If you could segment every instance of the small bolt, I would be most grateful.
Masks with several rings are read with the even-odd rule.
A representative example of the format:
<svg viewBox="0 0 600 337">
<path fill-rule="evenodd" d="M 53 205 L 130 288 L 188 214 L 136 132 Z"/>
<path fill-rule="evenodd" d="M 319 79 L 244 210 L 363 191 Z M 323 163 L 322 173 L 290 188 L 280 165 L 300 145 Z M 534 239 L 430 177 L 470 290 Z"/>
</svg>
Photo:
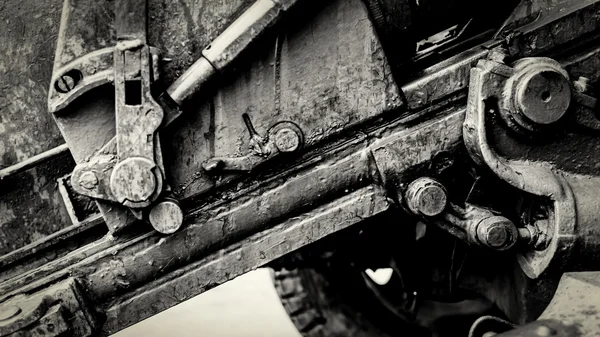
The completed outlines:
<svg viewBox="0 0 600 337">
<path fill-rule="evenodd" d="M 433 179 L 424 177 L 415 180 L 409 185 L 405 194 L 406 202 L 408 207 L 415 215 L 419 215 L 431 217 L 441 214 L 447 206 L 447 193 L 443 185 Z"/>
<path fill-rule="evenodd" d="M 154 229 L 163 234 L 171 234 L 177 231 L 181 226 L 183 222 L 183 213 L 177 201 L 175 200 L 167 199 L 158 203 L 150 210 L 149 217 L 150 224 L 154 227 Z"/>
<path fill-rule="evenodd" d="M 74 78 L 68 75 L 63 75 L 58 79 L 56 83 L 58 92 L 67 93 L 71 91 L 75 86 L 75 82 Z"/>
<path fill-rule="evenodd" d="M 8 305 L 1 308 L 0 309 L 0 321 L 4 321 L 12 318 L 18 315 L 21 311 L 21 310 L 18 306 L 12 305 Z"/>
<path fill-rule="evenodd" d="M 511 247 L 516 243 L 518 236 L 518 231 L 513 223 L 507 218 L 500 216 L 492 216 L 482 220 L 477 226 L 476 232 L 477 234 L 477 239 L 484 245 L 497 250 L 505 250 Z"/>
<path fill-rule="evenodd" d="M 290 128 L 282 128 L 275 133 L 274 139 L 275 145 L 280 152 L 285 152 L 287 153 L 296 151 L 300 147 L 301 143 L 301 136 L 294 130 Z"/>
<path fill-rule="evenodd" d="M 580 93 L 589 93 L 591 90 L 590 80 L 586 77 L 580 76 L 577 80 L 573 82 L 574 90 Z"/>
<path fill-rule="evenodd" d="M 87 171 L 83 173 L 82 174 L 79 179 L 79 185 L 86 189 L 90 190 L 95 188 L 98 184 L 98 179 L 93 171 Z"/>
</svg>

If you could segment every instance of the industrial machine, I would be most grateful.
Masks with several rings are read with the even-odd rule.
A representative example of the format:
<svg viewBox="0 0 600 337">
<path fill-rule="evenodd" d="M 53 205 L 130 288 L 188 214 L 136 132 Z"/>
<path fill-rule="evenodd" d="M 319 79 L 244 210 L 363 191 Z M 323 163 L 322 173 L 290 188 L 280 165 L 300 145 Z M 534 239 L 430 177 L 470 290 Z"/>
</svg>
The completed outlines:
<svg viewBox="0 0 600 337">
<path fill-rule="evenodd" d="M 598 336 L 600 329 L 600 114 L 597 105 L 600 58 L 600 0 L 323 0 L 206 0 L 7 0 L 0 4 L 0 47 L 0 332 L 0 336 L 107 336 L 258 267 L 272 267 L 274 284 L 290 317 L 304 336 Z M 375 276 L 377 270 L 389 272 L 384 279 Z"/>
</svg>

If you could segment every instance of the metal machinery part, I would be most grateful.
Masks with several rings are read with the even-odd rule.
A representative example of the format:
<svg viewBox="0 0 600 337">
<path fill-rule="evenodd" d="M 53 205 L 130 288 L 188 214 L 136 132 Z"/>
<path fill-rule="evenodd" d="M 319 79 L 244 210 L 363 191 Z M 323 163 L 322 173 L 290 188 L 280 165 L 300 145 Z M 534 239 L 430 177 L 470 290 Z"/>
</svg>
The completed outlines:
<svg viewBox="0 0 600 337">
<path fill-rule="evenodd" d="M 485 327 L 486 318 L 475 323 L 470 334 L 593 336 L 597 322 L 598 211 L 600 128 L 593 85 L 598 79 L 600 1 L 523 1 L 515 7 L 508 1 L 498 7 L 513 10 L 504 23 L 470 32 L 468 17 L 450 33 L 427 38 L 409 33 L 418 26 L 409 20 L 444 11 L 434 2 L 397 1 L 408 23 L 395 28 L 417 46 L 409 56 L 389 49 L 390 37 L 383 34 L 389 2 L 333 0 L 323 4 L 291 0 L 262 0 L 229 8 L 228 28 L 222 25 L 203 34 L 204 49 L 175 72 L 165 61 L 176 50 L 170 38 L 161 40 L 170 47 L 152 46 L 152 4 L 142 0 L 65 0 L 47 104 L 76 163 L 61 189 L 97 205 L 100 215 L 95 214 L 28 245 L 23 245 L 0 257 L 0 336 L 109 335 L 250 270 L 268 264 L 331 235 L 392 214 L 466 246 L 480 256 L 462 269 L 445 295 L 458 288 L 484 295 L 514 324 L 541 319 L 520 329 Z M 60 148 L 0 172 L 2 184 L 59 153 Z M 424 288 L 417 282 L 404 284 L 406 317 L 417 311 Z M 594 294 L 579 305 L 564 305 L 587 291 Z M 472 2 L 450 1 L 457 8 Z M 171 34 L 181 28 L 159 27 Z M 166 79 L 173 84 L 165 88 L 160 81 Z M 404 266 L 394 265 L 398 275 Z M 405 67 L 414 68 L 403 77 Z"/>
</svg>

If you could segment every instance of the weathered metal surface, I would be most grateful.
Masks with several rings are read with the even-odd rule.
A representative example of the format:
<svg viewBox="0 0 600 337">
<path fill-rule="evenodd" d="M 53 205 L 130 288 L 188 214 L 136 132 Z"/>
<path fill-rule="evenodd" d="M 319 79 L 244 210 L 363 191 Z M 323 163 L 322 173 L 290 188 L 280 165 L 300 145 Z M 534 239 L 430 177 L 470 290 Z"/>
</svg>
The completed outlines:
<svg viewBox="0 0 600 337">
<path fill-rule="evenodd" d="M 211 102 L 200 102 L 201 98 L 189 103 L 189 111 L 166 132 L 172 141 L 165 145 L 165 153 L 169 154 L 167 169 L 168 178 L 177 197 L 181 199 L 209 191 L 215 185 L 223 185 L 237 176 L 228 174 L 216 179 L 203 172 L 202 165 L 209 157 L 240 157 L 248 153 L 250 138 L 242 116 L 245 112 L 249 115 L 258 133 L 263 135 L 278 122 L 291 121 L 302 131 L 306 148 L 335 135 L 344 129 L 358 125 L 384 113 L 394 111 L 402 106 L 397 87 L 393 82 L 383 52 L 361 2 L 353 0 L 349 2 L 335 1 L 329 3 L 310 20 L 293 21 L 287 24 L 279 37 L 264 41 L 247 63 L 239 66 L 240 75 L 223 81 L 223 87 Z M 361 83 L 371 83 L 365 88 Z"/>
<path fill-rule="evenodd" d="M 511 75 L 510 68 L 494 61 L 480 61 L 477 67 L 472 69 L 470 82 L 468 102 L 463 135 L 466 147 L 474 161 L 478 164 L 488 168 L 504 181 L 518 189 L 531 194 L 552 199 L 554 218 L 552 244 L 543 252 L 526 251 L 520 261 L 525 272 L 532 278 L 536 278 L 549 266 L 552 261 L 562 260 L 569 253 L 574 237 L 574 230 L 576 222 L 576 207 L 572 191 L 561 175 L 554 172 L 550 167 L 502 158 L 498 156 L 488 143 L 486 126 L 489 122 L 491 106 L 485 106 L 491 97 L 497 97 L 501 87 L 494 85 L 503 77 L 495 74 Z"/>
<path fill-rule="evenodd" d="M 262 165 L 274 159 L 288 155 L 301 149 L 304 145 L 304 137 L 300 128 L 293 123 L 286 121 L 279 122 L 269 129 L 264 137 L 258 134 L 251 122 L 248 114 L 242 115 L 250 135 L 249 146 L 250 152 L 244 156 L 236 157 L 215 157 L 210 159 L 202 165 L 203 169 L 212 174 L 221 174 L 228 171 L 251 171 Z"/>
<path fill-rule="evenodd" d="M 16 164 L 0 169 L 0 181 L 5 178 L 10 176 L 27 170 L 34 167 L 39 164 L 45 161 L 52 159 L 57 156 L 69 150 L 67 144 L 63 144 L 44 152 L 28 158 Z"/>
<path fill-rule="evenodd" d="M 519 60 L 513 65 L 514 73 L 507 80 L 504 89 L 503 98 L 500 105 L 500 112 L 506 123 L 517 131 L 522 130 L 526 132 L 540 132 L 555 129 L 557 124 L 566 114 L 571 103 L 572 91 L 568 73 L 557 61 L 547 58 L 524 58 Z"/>
<path fill-rule="evenodd" d="M 363 220 L 381 213 L 389 208 L 390 204 L 383 191 L 376 186 L 367 186 L 330 203 L 286 221 L 269 230 L 264 231 L 208 256 L 201 260 L 164 276 L 127 295 L 117 298 L 107 306 L 107 320 L 100 335 L 108 335 L 179 303 L 249 271 L 259 267 L 283 255 L 287 252 L 311 243 Z"/>
<path fill-rule="evenodd" d="M 426 216 L 430 217 L 439 215 L 443 212 L 447 205 L 447 192 L 442 184 L 433 179 L 426 177 L 421 177 L 410 183 L 405 193 L 405 201 L 408 207 L 415 215 Z"/>
<path fill-rule="evenodd" d="M 60 336 L 69 331 L 76 336 L 89 337 L 97 327 L 95 312 L 89 307 L 84 294 L 78 283 L 72 279 L 68 279 L 34 294 L 19 294 L 0 304 L 0 329 L 0 335 L 13 337 L 30 336 Z"/>
<path fill-rule="evenodd" d="M 589 188 L 598 188 L 598 175 L 582 175 L 576 172 L 570 172 L 563 167 L 549 163 L 534 163 L 505 158 L 497 154 L 489 144 L 485 127 L 485 119 L 490 123 L 493 116 L 489 113 L 498 107 L 487 104 L 495 97 L 499 97 L 502 78 L 509 77 L 507 84 L 510 88 L 512 78 L 519 75 L 518 71 L 513 75 L 512 71 L 503 64 L 495 61 L 480 61 L 477 68 L 472 69 L 468 106 L 464 129 L 464 135 L 466 146 L 475 161 L 489 168 L 499 177 L 520 190 L 552 200 L 552 207 L 545 217 L 548 221 L 547 229 L 549 238 L 549 244 L 522 253 L 519 257 L 519 262 L 528 276 L 535 278 L 552 265 L 565 266 L 570 260 L 576 240 L 582 240 L 589 245 L 593 245 L 593 240 L 588 239 L 590 234 L 589 225 L 597 222 L 595 209 L 585 201 L 589 196 Z M 532 99 L 545 100 L 537 92 L 531 91 Z M 515 113 L 511 110 L 519 107 L 505 105 L 508 114 Z M 560 109 L 566 109 L 565 102 L 558 97 Z M 509 97 L 513 91 L 504 89 L 501 94 Z M 518 146 L 527 149 L 533 145 L 522 144 Z M 549 63 L 542 59 L 539 66 L 545 66 Z M 529 87 L 525 82 L 517 90 Z M 593 149 L 592 155 L 599 153 L 597 149 Z M 572 130 L 572 135 L 578 135 L 577 130 Z M 530 58 L 522 62 L 533 62 Z M 555 142 L 561 142 L 558 136 Z M 553 142 L 551 138 L 546 142 Z"/>
<path fill-rule="evenodd" d="M 163 234 L 171 234 L 178 230 L 182 224 L 184 215 L 178 203 L 174 200 L 167 199 L 158 203 L 152 207 L 149 213 L 149 221 L 155 230 Z"/>
<path fill-rule="evenodd" d="M 582 103 L 572 104 L 576 110 L 568 112 L 565 121 L 570 124 L 551 136 L 553 141 L 539 141 L 534 146 L 524 147 L 519 144 L 523 141 L 518 137 L 514 137 L 510 134 L 502 134 L 498 128 L 492 127 L 489 137 L 490 141 L 496 144 L 495 149 L 501 156 L 517 160 L 527 160 L 548 162 L 567 171 L 585 175 L 596 175 L 600 173 L 592 154 L 596 153 L 600 147 L 600 142 L 594 129 L 583 130 L 580 123 L 588 121 L 593 128 L 596 118 L 589 117 L 582 121 L 578 121 L 580 114 L 577 107 Z M 571 79 L 576 79 L 581 76 L 589 77 L 593 84 L 598 79 L 596 70 L 599 63 L 598 50 L 591 44 L 587 44 L 580 53 L 564 55 L 559 58 L 565 69 L 569 72 Z M 589 114 L 590 109 L 584 109 L 584 113 Z M 574 100 L 577 101 L 577 96 L 573 96 Z"/>
<path fill-rule="evenodd" d="M 471 65 L 489 52 L 479 47 L 424 72 L 425 76 L 405 86 L 406 92 L 421 100 L 408 101 L 413 115 L 398 121 L 403 108 L 398 87 L 393 82 L 378 40 L 360 2 L 356 1 L 335 1 L 317 6 L 299 19 L 290 19 L 280 34 L 257 41 L 256 53 L 242 60 L 235 71 L 223 78 L 224 87 L 213 97 L 210 91 L 189 101 L 188 112 L 168 130 L 168 178 L 188 215 L 181 230 L 167 237 L 154 233 L 120 233 L 120 237 L 107 236 L 68 255 L 62 250 L 52 262 L 32 261 L 36 247 L 53 250 L 53 242 L 26 247 L 6 261 L 11 268 L 1 272 L 0 298 L 4 299 L 21 292 L 31 292 L 67 277 L 78 277 L 89 289 L 89 295 L 108 312 L 108 320 L 103 333 L 113 332 L 283 254 L 387 209 L 391 200 L 397 197 L 415 177 L 434 171 L 433 158 L 457 155 L 462 148 L 461 127 L 465 112 L 461 109 Z M 164 39 L 168 60 L 166 78 L 173 79 L 200 54 L 200 49 L 245 7 L 245 3 L 231 2 L 210 7 L 219 13 L 204 11 L 187 0 L 175 3 L 154 1 L 150 4 L 150 24 L 159 23 L 150 31 L 149 41 Z M 210 176 L 201 171 L 201 164 L 209 158 L 220 156 L 235 158 L 247 153 L 246 149 L 256 137 L 247 137 L 242 114 L 251 116 L 257 134 L 264 135 L 278 122 L 291 121 L 301 129 L 306 147 L 295 156 L 276 161 L 259 174 Z M 69 114 L 61 115 L 63 131 L 70 127 L 70 141 L 80 142 L 73 151 L 76 161 L 81 162 L 114 137 L 114 102 L 109 89 L 96 88 L 81 99 L 74 101 Z M 590 196 L 597 190 L 598 180 L 575 176 L 550 181 L 539 194 L 564 199 L 564 207 L 551 216 L 567 218 L 576 213 L 577 221 L 588 234 L 579 241 L 587 248 L 597 248 L 592 238 L 596 233 L 592 225 L 598 221 Z M 495 222 L 474 234 L 476 239 L 497 247 L 511 235 L 498 230 Z M 72 37 L 81 46 L 114 45 L 112 26 L 94 33 L 99 23 L 91 19 L 87 37 L 108 36 L 106 41 L 89 42 Z M 526 191 L 540 187 L 518 175 L 529 172 L 522 164 L 513 173 L 501 171 L 498 175 Z M 296 149 L 293 133 L 286 132 L 279 141 L 272 135 L 277 148 Z M 78 236 L 76 228 L 53 237 L 62 244 Z M 480 163 L 490 159 L 490 152 L 483 148 L 474 158 Z M 205 14 L 214 16 L 199 33 L 197 24 Z M 109 6 L 98 2 L 88 4 L 87 13 L 102 13 L 96 6 Z M 63 48 L 62 56 L 80 51 L 75 44 Z M 582 58 L 572 59 L 572 68 L 583 72 Z M 498 170 L 506 169 L 506 163 L 499 160 L 487 165 Z M 93 186 L 96 180 L 90 176 L 83 179 L 82 186 Z M 553 254 L 557 249 L 552 243 L 547 251 L 531 254 Z M 29 260 L 25 267 L 15 268 L 16 262 Z M 228 22 L 215 23 L 224 12 Z M 82 4 L 78 1 L 67 1 L 66 6 Z M 558 236 L 572 229 L 568 224 Z M 73 84 L 65 80 L 62 89 Z M 71 10 L 83 10 L 75 5 Z"/>
<path fill-rule="evenodd" d="M 51 75 L 49 67 L 56 44 L 54 37 L 58 31 L 58 19 L 60 15 L 60 1 L 55 0 L 35 1 L 11 1 L 0 3 L 0 22 L 2 22 L 3 33 L 0 37 L 3 56 L 0 61 L 0 167 L 4 168 L 51 149 L 64 143 L 44 104 L 47 88 Z M 31 24 L 34 19 L 38 24 Z"/>
<path fill-rule="evenodd" d="M 548 5 L 541 5 L 546 7 L 539 11 L 536 19 L 530 23 L 521 26 L 513 30 L 507 31 L 508 48 L 510 55 L 519 55 L 520 57 L 531 56 L 536 56 L 559 46 L 567 44 L 572 41 L 574 37 L 584 36 L 593 32 L 600 28 L 600 22 L 594 18 L 600 8 L 600 3 L 596 0 L 585 0 L 583 1 L 557 1 Z"/>
<path fill-rule="evenodd" d="M 292 0 L 285 1 L 257 0 L 221 34 L 204 49 L 201 58 L 197 61 L 166 90 L 174 102 L 181 105 L 184 101 L 204 87 L 214 74 L 222 71 L 242 54 L 254 40 L 263 35 L 265 30 L 276 23 L 290 7 L 294 5 L 296 1 Z"/>
<path fill-rule="evenodd" d="M 23 247 L 12 251 L 0 257 L 0 280 L 5 281 L 17 276 L 18 274 L 23 273 L 65 256 L 69 253 L 77 249 L 101 239 L 107 232 L 106 228 L 100 216 L 96 215 L 86 220 L 58 231 Z"/>
<path fill-rule="evenodd" d="M 5 254 L 13 250 L 20 248 L 66 227 L 70 225 L 70 217 L 64 205 L 59 191 L 57 187 L 57 180 L 72 170 L 73 162 L 68 153 L 64 153 L 55 158 L 27 171 L 7 177 L 0 182 L 0 254 Z"/>
<path fill-rule="evenodd" d="M 118 294 L 126 294 L 149 281 L 183 266 L 197 258 L 278 223 L 285 222 L 322 204 L 380 180 L 371 156 L 362 150 L 351 156 L 341 152 L 345 159 L 318 166 L 287 180 L 274 180 L 258 190 L 238 192 L 242 195 L 216 208 L 202 210 L 187 219 L 187 225 L 178 232 L 167 237 L 161 237 L 155 234 L 146 234 L 122 244 L 116 244 L 94 255 L 79 257 L 71 255 L 48 264 L 43 268 L 22 275 L 0 285 L 4 298 L 16 290 L 34 289 L 63 276 L 70 275 L 82 278 L 93 300 L 104 301 Z M 383 140 L 376 148 L 381 149 L 385 146 L 403 147 L 404 140 L 413 138 L 426 139 L 436 138 L 449 139 L 451 134 L 438 134 L 441 125 L 455 124 L 454 130 L 460 127 L 462 112 L 460 111 L 428 124 L 424 129 L 405 130 L 403 126 L 395 126 L 399 135 L 389 136 L 390 141 Z M 429 159 L 431 155 L 438 152 L 442 142 L 435 141 L 421 145 L 423 153 L 415 158 L 402 157 L 405 162 L 405 169 Z M 368 144 L 363 141 L 346 145 L 359 148 Z M 426 132 L 429 136 L 418 137 L 419 132 Z M 151 308 L 149 313 L 154 313 L 161 308 Z M 385 174 L 402 174 L 402 171 L 390 172 Z M 457 141 L 461 135 L 457 134 L 454 137 Z M 447 144 L 459 144 L 451 141 Z"/>
</svg>

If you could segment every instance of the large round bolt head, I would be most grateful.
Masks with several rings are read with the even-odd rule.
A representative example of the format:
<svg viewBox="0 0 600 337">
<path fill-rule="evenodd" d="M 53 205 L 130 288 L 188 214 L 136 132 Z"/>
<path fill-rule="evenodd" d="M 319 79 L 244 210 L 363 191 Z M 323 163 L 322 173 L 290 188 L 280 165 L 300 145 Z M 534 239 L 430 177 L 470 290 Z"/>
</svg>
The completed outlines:
<svg viewBox="0 0 600 337">
<path fill-rule="evenodd" d="M 5 305 L 7 306 L 0 307 L 0 321 L 4 321 L 12 318 L 18 315 L 21 311 L 21 310 L 18 306 L 12 305 Z"/>
<path fill-rule="evenodd" d="M 497 250 L 505 250 L 511 248 L 516 242 L 518 238 L 518 230 L 512 221 L 502 216 L 492 216 L 482 220 L 478 225 L 476 231 L 477 239 L 484 245 Z"/>
<path fill-rule="evenodd" d="M 520 82 L 517 93 L 517 100 L 520 113 L 529 120 L 535 124 L 540 125 L 550 125 L 560 120 L 566 113 L 571 101 L 571 85 L 565 76 L 557 71 L 549 70 L 528 73 Z"/>
<path fill-rule="evenodd" d="M 277 148 L 280 152 L 294 152 L 300 147 L 301 143 L 301 136 L 294 130 L 290 128 L 282 128 L 276 132 L 274 141 Z"/>
<path fill-rule="evenodd" d="M 79 185 L 84 188 L 90 190 L 95 188 L 98 184 L 98 179 L 94 172 L 92 171 L 87 171 L 83 173 L 82 173 L 80 177 L 79 178 Z"/>
<path fill-rule="evenodd" d="M 409 209 L 416 215 L 420 215 L 430 217 L 438 215 L 442 213 L 446 207 L 447 203 L 447 193 L 444 187 L 438 182 L 430 178 L 424 177 L 415 180 L 409 185 L 405 194 L 406 202 Z"/>
<path fill-rule="evenodd" d="M 151 225 L 159 232 L 163 234 L 170 234 L 176 232 L 181 226 L 183 222 L 183 213 L 177 202 L 172 200 L 164 200 L 153 206 L 149 214 L 149 220 Z"/>
<path fill-rule="evenodd" d="M 138 157 L 132 157 L 122 161 L 115 166 L 111 175 L 110 182 L 111 191 L 118 201 L 122 203 L 128 201 L 131 203 L 139 203 L 148 201 L 155 192 L 157 184 L 156 178 L 152 170 L 156 166 L 153 162 L 147 159 Z"/>
</svg>

